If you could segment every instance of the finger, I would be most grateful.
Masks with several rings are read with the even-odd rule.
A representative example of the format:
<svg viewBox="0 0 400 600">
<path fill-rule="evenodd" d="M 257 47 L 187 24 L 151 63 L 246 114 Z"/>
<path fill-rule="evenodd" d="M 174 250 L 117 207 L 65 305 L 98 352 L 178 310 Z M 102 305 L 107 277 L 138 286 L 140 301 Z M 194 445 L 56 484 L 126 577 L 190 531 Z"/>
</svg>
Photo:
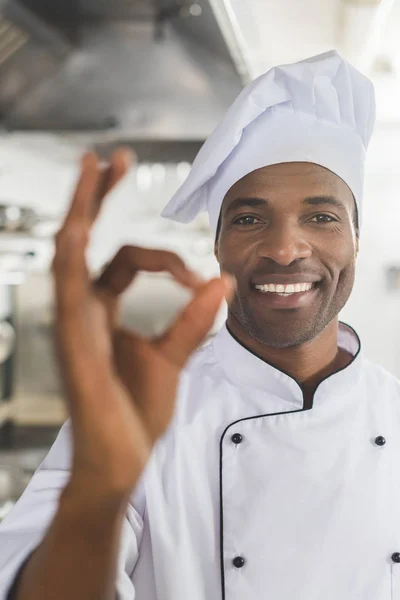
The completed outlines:
<svg viewBox="0 0 400 600">
<path fill-rule="evenodd" d="M 81 166 L 81 171 L 69 211 L 66 218 L 62 229 L 70 227 L 72 223 L 79 221 L 83 221 L 88 224 L 90 224 L 96 201 L 96 194 L 101 181 L 101 174 L 99 162 L 97 157 L 94 153 L 90 152 L 82 157 Z"/>
<path fill-rule="evenodd" d="M 102 168 L 101 173 L 101 180 L 100 182 L 93 214 L 92 216 L 93 220 L 97 217 L 100 210 L 106 197 L 118 184 L 126 174 L 133 162 L 133 155 L 128 149 L 120 148 L 114 152 L 111 158 L 110 164 Z"/>
<path fill-rule="evenodd" d="M 134 162 L 135 158 L 134 154 L 130 150 L 126 148 L 118 148 L 113 154 L 111 158 L 111 165 L 109 178 L 106 186 L 104 191 L 104 195 L 110 192 L 121 180 L 125 175 Z"/>
<path fill-rule="evenodd" d="M 160 338 L 155 343 L 159 348 L 167 357 L 181 368 L 183 367 L 190 355 L 202 342 L 213 325 L 218 310 L 225 295 L 228 302 L 232 299 L 234 284 L 231 276 L 224 274 L 221 279 L 214 279 L 201 287 L 198 291 L 195 297 L 178 317 L 172 327 Z"/>
<path fill-rule="evenodd" d="M 86 265 L 85 252 L 88 243 L 91 218 L 90 216 L 99 183 L 100 174 L 98 160 L 95 154 L 87 153 L 82 159 L 81 172 L 68 214 L 62 227 L 56 237 L 53 271 L 55 281 L 57 308 L 62 309 L 76 307 L 89 284 L 88 274 Z"/>
<path fill-rule="evenodd" d="M 69 227 L 57 239 L 54 259 L 53 264 L 53 274 L 55 285 L 56 307 L 57 313 L 73 313 L 79 306 L 90 285 L 89 273 L 87 267 L 85 254 L 89 236 L 89 231 L 81 222 L 77 221 L 76 224 Z"/>
<path fill-rule="evenodd" d="M 167 271 L 180 283 L 186 287 L 193 289 L 199 288 L 203 283 L 195 274 L 188 269 L 182 259 L 174 253 L 166 251 L 142 248 L 133 246 L 124 246 L 117 254 L 94 285 L 100 289 L 115 297 L 123 293 L 132 282 L 139 271 L 158 272 Z"/>
</svg>

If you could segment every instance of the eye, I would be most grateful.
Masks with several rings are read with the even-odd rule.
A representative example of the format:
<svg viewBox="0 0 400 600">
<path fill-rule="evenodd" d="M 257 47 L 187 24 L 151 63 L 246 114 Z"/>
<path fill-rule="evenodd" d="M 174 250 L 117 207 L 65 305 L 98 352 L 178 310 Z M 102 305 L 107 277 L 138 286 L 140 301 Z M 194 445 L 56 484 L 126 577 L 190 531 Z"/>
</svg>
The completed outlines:
<svg viewBox="0 0 400 600">
<path fill-rule="evenodd" d="M 326 224 L 336 222 L 338 220 L 330 215 L 324 214 L 319 214 L 314 216 L 311 220 L 313 222 L 319 224 Z"/>
<path fill-rule="evenodd" d="M 249 215 L 245 215 L 236 219 L 233 224 L 236 224 L 244 226 L 249 225 L 253 225 L 261 222 L 259 219 L 253 216 Z"/>
</svg>

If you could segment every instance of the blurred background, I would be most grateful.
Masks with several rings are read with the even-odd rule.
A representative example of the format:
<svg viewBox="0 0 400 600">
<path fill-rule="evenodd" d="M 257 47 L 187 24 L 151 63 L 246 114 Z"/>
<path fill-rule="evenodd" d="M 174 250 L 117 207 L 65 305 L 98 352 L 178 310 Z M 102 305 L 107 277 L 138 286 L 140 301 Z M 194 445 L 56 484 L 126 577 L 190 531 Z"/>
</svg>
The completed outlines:
<svg viewBox="0 0 400 600">
<path fill-rule="evenodd" d="M 53 238 L 70 201 L 82 152 L 93 147 L 105 158 L 120 144 L 133 148 L 138 163 L 110 197 L 93 234 L 88 258 L 93 271 L 98 271 L 122 244 L 129 243 L 173 250 L 205 278 L 218 273 L 206 217 L 201 216 L 191 225 L 181 226 L 159 218 L 159 212 L 186 177 L 196 153 L 244 85 L 270 67 L 283 62 L 291 62 L 334 48 L 375 81 L 377 95 L 378 123 L 368 159 L 365 204 L 356 287 L 341 318 L 355 327 L 361 336 L 366 354 L 400 377 L 400 35 L 400 0 L 119 0 L 0 0 L 0 520 L 6 515 L 49 448 L 66 417 L 52 349 L 52 287 L 49 269 L 53 254 Z M 143 333 L 154 334 L 162 330 L 189 297 L 165 275 L 142 275 L 124 301 L 124 320 Z M 225 309 L 221 309 L 211 336 L 224 321 Z"/>
</svg>

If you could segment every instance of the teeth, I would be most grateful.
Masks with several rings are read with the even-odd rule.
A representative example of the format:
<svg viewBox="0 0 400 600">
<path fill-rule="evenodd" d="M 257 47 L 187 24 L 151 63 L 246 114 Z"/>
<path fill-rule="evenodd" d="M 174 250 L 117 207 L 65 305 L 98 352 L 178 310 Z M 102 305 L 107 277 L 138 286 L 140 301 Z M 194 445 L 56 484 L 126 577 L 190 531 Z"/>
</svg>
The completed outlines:
<svg viewBox="0 0 400 600">
<path fill-rule="evenodd" d="M 264 293 L 268 292 L 273 293 L 277 293 L 283 295 L 290 295 L 294 293 L 306 292 L 312 289 L 314 283 L 298 283 L 296 284 L 290 284 L 286 285 L 278 284 L 280 285 L 271 284 L 259 285 L 255 285 L 256 289 Z"/>
</svg>

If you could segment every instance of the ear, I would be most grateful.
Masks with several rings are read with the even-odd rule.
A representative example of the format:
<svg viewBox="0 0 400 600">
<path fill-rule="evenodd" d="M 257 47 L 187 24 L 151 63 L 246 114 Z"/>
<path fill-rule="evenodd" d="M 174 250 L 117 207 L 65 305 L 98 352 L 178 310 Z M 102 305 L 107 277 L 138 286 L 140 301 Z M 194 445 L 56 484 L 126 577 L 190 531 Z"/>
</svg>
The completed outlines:
<svg viewBox="0 0 400 600">
<path fill-rule="evenodd" d="M 214 254 L 219 264 L 219 248 L 218 239 L 216 239 L 214 245 Z"/>
<path fill-rule="evenodd" d="M 360 237 L 356 236 L 355 245 L 355 253 L 356 259 L 359 253 L 359 238 Z"/>
</svg>

